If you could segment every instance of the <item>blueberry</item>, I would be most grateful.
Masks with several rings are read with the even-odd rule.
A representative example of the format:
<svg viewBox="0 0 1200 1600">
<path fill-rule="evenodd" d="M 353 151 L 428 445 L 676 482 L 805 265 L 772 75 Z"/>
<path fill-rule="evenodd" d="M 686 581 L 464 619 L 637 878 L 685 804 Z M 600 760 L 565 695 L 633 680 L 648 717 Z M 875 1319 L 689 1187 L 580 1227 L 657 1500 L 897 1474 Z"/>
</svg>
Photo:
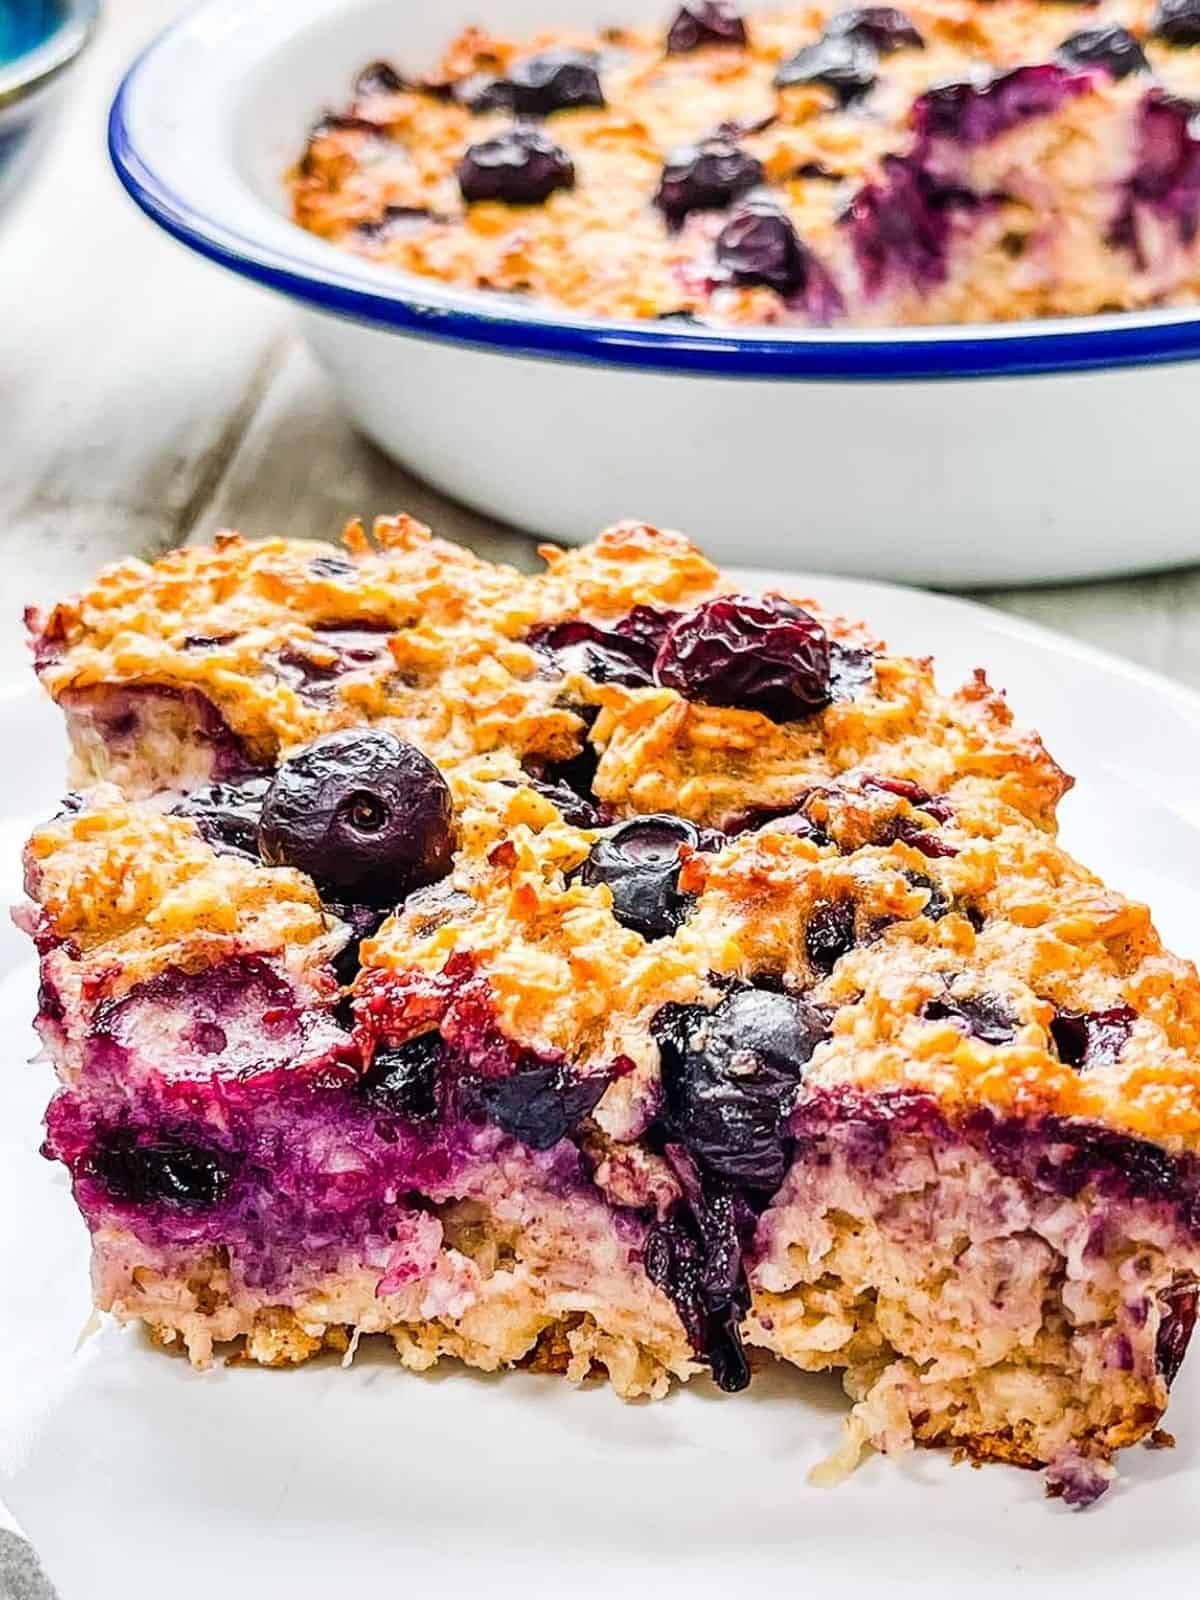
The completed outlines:
<svg viewBox="0 0 1200 1600">
<path fill-rule="evenodd" d="M 804 1070 L 818 1044 L 828 1037 L 829 1015 L 796 996 L 764 988 L 747 988 L 730 993 L 711 1013 L 681 1017 L 682 1008 L 662 1008 L 650 1025 L 660 1049 L 669 1131 L 705 1169 L 735 1183 L 774 1192 L 782 1180 L 787 1166 L 786 1122 L 799 1093 Z"/>
<path fill-rule="evenodd" d="M 830 703 L 830 643 L 823 627 L 808 613 L 777 596 L 753 597 L 734 595 L 715 598 L 681 617 L 666 634 L 655 664 L 656 680 L 694 702 L 758 711 L 779 722 L 810 716 Z"/>
<path fill-rule="evenodd" d="M 578 618 L 538 625 L 526 635 L 526 641 L 564 673 L 579 672 L 598 683 L 617 683 L 629 687 L 644 687 L 653 683 L 653 664 L 662 639 L 679 613 L 640 604 L 615 624 L 605 627 Z"/>
<path fill-rule="evenodd" d="M 691 211 L 724 208 L 764 181 L 765 173 L 761 163 L 753 156 L 728 139 L 712 138 L 698 145 L 681 147 L 671 152 L 664 166 L 655 202 L 671 225 L 679 225 Z"/>
<path fill-rule="evenodd" d="M 718 236 L 715 247 L 716 261 L 734 283 L 746 286 L 766 286 L 785 296 L 797 294 L 807 286 L 813 262 L 812 256 L 800 239 L 790 219 L 773 201 L 764 197 L 745 201 L 730 218 Z"/>
<path fill-rule="evenodd" d="M 1012 1042 L 1020 1022 L 1007 1002 L 996 996 L 987 994 L 962 998 L 948 996 L 927 1002 L 922 1015 L 930 1021 L 949 1021 L 966 1034 L 992 1045 L 1003 1045 Z"/>
<path fill-rule="evenodd" d="M 1156 1365 L 1169 1388 L 1178 1374 L 1188 1347 L 1196 1322 L 1200 1289 L 1194 1279 L 1183 1279 L 1170 1286 L 1159 1295 L 1161 1314 L 1156 1343 Z"/>
<path fill-rule="evenodd" d="M 643 1263 L 648 1278 L 672 1299 L 695 1354 L 708 1362 L 718 1386 L 725 1392 L 739 1392 L 749 1384 L 750 1374 L 741 1341 L 740 1324 L 751 1304 L 743 1261 L 744 1247 L 738 1224 L 749 1234 L 754 1220 L 740 1196 L 710 1182 L 693 1212 L 679 1206 L 672 1216 L 650 1229 L 643 1248 Z"/>
<path fill-rule="evenodd" d="M 1106 71 L 1118 81 L 1133 73 L 1148 70 L 1148 61 L 1137 38 L 1124 27 L 1114 24 L 1107 24 L 1076 31 L 1059 46 L 1056 57 L 1060 62 L 1072 67 L 1099 67 Z"/>
<path fill-rule="evenodd" d="M 394 906 L 412 889 L 434 881 L 449 872 L 453 850 L 451 797 L 439 770 L 420 751 L 381 729 L 341 731 L 324 737 L 281 764 L 266 794 L 259 829 L 259 851 L 266 864 L 295 866 L 336 896 L 378 906 Z"/>
<path fill-rule="evenodd" d="M 190 819 L 202 837 L 218 851 L 234 852 L 258 858 L 258 825 L 265 797 L 272 780 L 263 776 L 245 779 L 237 783 L 214 783 L 194 789 L 172 809 L 172 814 Z"/>
<path fill-rule="evenodd" d="M 579 1077 L 571 1073 L 563 1062 L 554 1062 L 518 1068 L 507 1076 L 465 1078 L 460 1082 L 465 1109 L 486 1118 L 534 1150 L 547 1150 L 567 1136 L 595 1107 L 611 1080 L 608 1072 Z"/>
<path fill-rule="evenodd" d="M 444 1055 L 444 1045 L 439 1033 L 431 1032 L 415 1037 L 399 1047 L 377 1049 L 370 1068 L 357 1083 L 355 1093 L 372 1109 L 414 1121 L 429 1120 L 436 1115 L 438 1107 L 438 1075 Z"/>
<path fill-rule="evenodd" d="M 349 903 L 326 897 L 323 901 L 326 910 L 351 929 L 351 938 L 332 963 L 334 972 L 342 986 L 349 986 L 354 980 L 360 968 L 360 946 L 364 940 L 374 936 L 386 918 L 387 912 L 377 907 L 356 903 Z"/>
<path fill-rule="evenodd" d="M 904 875 L 909 884 L 915 888 L 926 890 L 928 894 L 927 902 L 919 914 L 933 921 L 939 921 L 953 909 L 952 899 L 937 882 L 925 874 L 907 871 Z"/>
<path fill-rule="evenodd" d="M 1149 25 L 1149 37 L 1160 39 L 1169 44 L 1188 47 L 1200 44 L 1200 0 L 1160 0 Z"/>
<path fill-rule="evenodd" d="M 575 183 L 574 165 L 565 151 L 535 127 L 517 125 L 488 140 L 470 146 L 456 169 L 462 196 L 466 202 L 501 201 L 516 205 L 542 204 L 555 190 L 573 188 Z"/>
<path fill-rule="evenodd" d="M 592 829 L 604 826 L 604 813 L 600 805 L 575 783 L 566 778 L 550 779 L 546 776 L 529 776 L 524 780 L 526 784 L 556 807 L 565 822 L 574 827 Z M 557 764 L 557 770 L 573 769 L 573 762 Z"/>
<path fill-rule="evenodd" d="M 356 78 L 354 87 L 356 95 L 365 96 L 400 93 L 411 87 L 389 62 L 382 60 L 378 60 L 363 68 Z"/>
<path fill-rule="evenodd" d="M 878 80 L 879 53 L 867 37 L 853 32 L 829 33 L 811 45 L 804 47 L 780 66 L 773 79 L 777 88 L 805 85 L 817 85 L 831 90 L 843 107 L 869 92 Z"/>
<path fill-rule="evenodd" d="M 681 846 L 700 847 L 700 833 L 691 823 L 671 815 L 651 815 L 627 822 L 595 843 L 579 874 L 584 884 L 607 884 L 612 894 L 614 918 L 622 925 L 651 940 L 673 934 L 683 921 L 692 901 L 678 890 Z"/>
<path fill-rule="evenodd" d="M 925 49 L 924 39 L 907 14 L 898 9 L 885 6 L 871 6 L 847 10 L 832 17 L 825 28 L 826 36 L 851 36 L 866 40 L 881 55 L 888 55 L 903 49 Z"/>
<path fill-rule="evenodd" d="M 805 948 L 810 965 L 819 973 L 829 974 L 839 959 L 853 948 L 856 942 L 855 915 L 854 903 L 849 900 L 818 900 L 811 910 L 805 932 Z"/>
<path fill-rule="evenodd" d="M 668 54 L 684 54 L 707 45 L 728 45 L 744 47 L 748 41 L 746 26 L 739 10 L 728 0 L 688 0 L 677 13 L 668 31 L 666 45 Z"/>
<path fill-rule="evenodd" d="M 1050 1024 L 1050 1031 L 1060 1058 L 1065 1063 L 1081 1071 L 1116 1063 L 1131 1033 L 1138 1014 L 1129 1005 L 1120 1004 L 1106 1009 L 1087 1012 L 1060 1010 Z"/>
<path fill-rule="evenodd" d="M 129 1130 L 116 1130 L 103 1137 L 87 1162 L 87 1172 L 99 1181 L 114 1200 L 141 1205 L 161 1204 L 180 1209 L 205 1209 L 219 1204 L 226 1194 L 232 1176 L 228 1159 L 221 1152 L 168 1137 L 143 1143 Z"/>
<path fill-rule="evenodd" d="M 598 72 L 598 58 L 594 53 L 570 48 L 554 48 L 516 62 L 506 78 L 486 79 L 467 92 L 467 102 L 473 111 L 509 109 L 519 116 L 542 117 L 564 110 L 588 107 L 603 108 L 606 104 Z"/>
</svg>

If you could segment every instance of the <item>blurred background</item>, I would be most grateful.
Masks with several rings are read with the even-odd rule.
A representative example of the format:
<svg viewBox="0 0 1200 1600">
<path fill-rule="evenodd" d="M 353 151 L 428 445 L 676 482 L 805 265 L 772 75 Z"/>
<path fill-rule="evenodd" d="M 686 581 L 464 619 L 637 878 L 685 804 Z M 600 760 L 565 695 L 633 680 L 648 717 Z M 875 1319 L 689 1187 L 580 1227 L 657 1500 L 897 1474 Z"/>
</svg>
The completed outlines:
<svg viewBox="0 0 1200 1600">
<path fill-rule="evenodd" d="M 132 58 L 181 8 L 174 0 L 108 0 L 89 48 L 66 75 L 63 112 L 45 156 L 0 231 L 0 525 L 7 616 L 0 631 L 0 671 L 17 672 L 22 652 L 15 619 L 23 603 L 43 601 L 81 583 L 102 564 L 128 553 L 151 556 L 182 541 L 205 539 L 219 526 L 236 525 L 249 535 L 331 536 L 347 517 L 407 509 L 446 534 L 523 565 L 533 561 L 532 541 L 451 503 L 415 481 L 351 431 L 314 361 L 292 333 L 288 307 L 199 260 L 158 232 L 127 200 L 109 169 L 104 120 L 117 80 Z M 1195 684 L 1200 684 L 1200 575 L 1191 570 L 1135 580 L 979 595 L 988 602 L 1065 630 Z M 16 13 L 43 0 L 0 0 L 0 26 L 14 32 Z"/>
</svg>

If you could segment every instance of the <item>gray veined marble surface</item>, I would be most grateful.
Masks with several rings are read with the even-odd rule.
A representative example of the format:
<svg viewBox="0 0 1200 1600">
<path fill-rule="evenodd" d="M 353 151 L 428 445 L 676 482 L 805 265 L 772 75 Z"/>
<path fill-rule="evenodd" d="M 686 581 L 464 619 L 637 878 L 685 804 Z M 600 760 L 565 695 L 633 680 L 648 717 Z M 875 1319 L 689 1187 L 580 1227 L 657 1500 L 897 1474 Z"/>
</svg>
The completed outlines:
<svg viewBox="0 0 1200 1600">
<path fill-rule="evenodd" d="M 531 565 L 532 541 L 438 497 L 353 434 L 277 302 L 186 253 L 153 229 L 119 191 L 104 154 L 104 115 L 120 69 L 177 8 L 177 0 L 116 0 L 82 69 L 54 151 L 33 192 L 0 238 L 0 555 L 4 604 L 0 624 L 0 677 L 26 670 L 18 620 L 22 603 L 48 601 L 84 581 L 103 563 L 127 554 L 150 556 L 232 524 L 253 535 L 329 536 L 351 515 L 373 516 L 403 508 L 491 556 Z M 1166 574 L 1088 585 L 976 595 L 998 607 L 1062 630 L 1200 687 L 1200 567 Z M 50 1592 L 28 1547 L 0 1518 L 0 1600 L 45 1600 Z M 1136 563 L 1138 529 L 1130 527 L 1131 563 Z M 1097 470 L 1120 471 L 1118 463 L 1097 463 Z"/>
</svg>

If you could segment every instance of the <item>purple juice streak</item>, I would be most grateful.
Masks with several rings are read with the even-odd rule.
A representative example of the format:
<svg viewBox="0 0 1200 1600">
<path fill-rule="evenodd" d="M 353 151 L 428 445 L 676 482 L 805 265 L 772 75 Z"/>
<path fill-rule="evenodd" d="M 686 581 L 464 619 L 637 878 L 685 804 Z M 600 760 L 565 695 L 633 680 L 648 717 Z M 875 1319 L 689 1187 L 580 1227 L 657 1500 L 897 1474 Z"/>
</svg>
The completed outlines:
<svg viewBox="0 0 1200 1600">
<path fill-rule="evenodd" d="M 1137 209 L 1144 206 L 1174 223 L 1180 242 L 1187 247 L 1195 241 L 1200 213 L 1200 104 L 1156 88 L 1148 92 L 1140 106 L 1137 151 L 1133 170 L 1126 181 L 1110 232 L 1110 243 L 1130 250 L 1141 268 L 1146 265 L 1137 225 Z"/>
<path fill-rule="evenodd" d="M 987 144 L 1027 121 L 1054 113 L 1071 97 L 1092 90 L 1093 74 L 1056 63 L 1044 63 L 1007 70 L 979 83 L 962 81 L 933 87 L 915 100 L 912 113 L 913 126 L 921 143 L 943 138 L 968 149 Z"/>
</svg>

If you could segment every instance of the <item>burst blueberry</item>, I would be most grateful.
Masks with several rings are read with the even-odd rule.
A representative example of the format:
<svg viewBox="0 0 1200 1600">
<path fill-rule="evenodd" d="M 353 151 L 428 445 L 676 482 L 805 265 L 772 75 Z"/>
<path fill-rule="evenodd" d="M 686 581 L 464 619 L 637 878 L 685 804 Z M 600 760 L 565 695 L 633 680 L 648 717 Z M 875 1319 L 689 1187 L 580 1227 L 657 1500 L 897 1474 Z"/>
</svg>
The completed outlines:
<svg viewBox="0 0 1200 1600">
<path fill-rule="evenodd" d="M 830 19 L 825 30 L 826 36 L 854 36 L 865 40 L 881 55 L 889 55 L 903 49 L 925 49 L 925 41 L 909 16 L 901 10 L 886 6 L 870 6 L 841 12 Z"/>
<path fill-rule="evenodd" d="M 540 1062 L 534 1065 L 520 1066 L 508 1076 L 465 1079 L 460 1086 L 465 1109 L 474 1114 L 481 1115 L 534 1150 L 547 1150 L 567 1136 L 596 1106 L 612 1078 L 608 1073 L 576 1075 L 562 1062 Z"/>
<path fill-rule="evenodd" d="M 438 1107 L 438 1078 L 446 1050 L 439 1034 L 432 1032 L 414 1038 L 397 1047 L 377 1049 L 370 1067 L 356 1085 L 357 1096 L 373 1109 L 410 1121 L 427 1121 L 436 1116 Z"/>
<path fill-rule="evenodd" d="M 985 994 L 965 997 L 948 996 L 927 1002 L 922 1015 L 929 1021 L 948 1021 L 966 1034 L 990 1045 L 1004 1045 L 1013 1041 L 1020 1021 L 1007 1001 L 994 995 Z"/>
<path fill-rule="evenodd" d="M 218 1151 L 169 1137 L 143 1141 L 130 1131 L 118 1130 L 103 1136 L 87 1161 L 87 1172 L 101 1183 L 113 1200 L 139 1205 L 163 1205 L 174 1209 L 199 1210 L 214 1207 L 226 1196 L 232 1175 L 228 1158 Z"/>
<path fill-rule="evenodd" d="M 715 598 L 681 617 L 666 634 L 655 664 L 656 681 L 695 702 L 761 712 L 777 722 L 810 716 L 828 704 L 830 696 L 830 649 L 825 629 L 810 614 L 778 596 L 755 597 L 736 595 Z"/>
<path fill-rule="evenodd" d="M 453 847 L 451 798 L 439 770 L 415 747 L 380 729 L 342 731 L 322 738 L 282 764 L 266 792 L 259 829 L 259 849 L 265 863 L 297 867 L 335 896 L 380 906 L 395 906 L 410 890 L 437 880 L 449 870 Z"/>
<path fill-rule="evenodd" d="M 1119 1004 L 1112 1007 L 1091 1011 L 1059 1010 L 1050 1024 L 1050 1031 L 1061 1060 L 1081 1071 L 1116 1063 L 1131 1035 L 1138 1014 L 1129 1005 Z"/>
<path fill-rule="evenodd" d="M 852 949 L 856 942 L 856 920 L 854 903 L 847 899 L 817 900 L 811 910 L 805 931 L 805 949 L 810 964 L 818 974 L 829 974 L 840 959 Z"/>
<path fill-rule="evenodd" d="M 470 146 L 456 169 L 461 193 L 467 203 L 497 201 L 515 205 L 534 205 L 542 203 L 557 190 L 574 188 L 575 166 L 564 150 L 536 127 L 517 125 L 492 138 Z"/>
<path fill-rule="evenodd" d="M 463 95 L 472 111 L 508 109 L 518 116 L 543 117 L 560 111 L 590 107 L 603 108 L 606 104 L 598 69 L 598 57 L 592 52 L 568 48 L 555 48 L 525 58 L 513 64 L 507 76 L 481 80 Z"/>
<path fill-rule="evenodd" d="M 218 851 L 238 853 L 258 858 L 258 827 L 264 800 L 272 781 L 265 775 L 231 783 L 213 783 L 196 788 L 174 807 L 172 814 L 190 819 L 204 839 Z"/>
<path fill-rule="evenodd" d="M 671 152 L 664 166 L 654 201 L 672 225 L 678 225 L 692 211 L 723 209 L 764 181 L 765 173 L 761 161 L 727 138 L 712 138 L 698 145 L 681 147 Z"/>
</svg>

